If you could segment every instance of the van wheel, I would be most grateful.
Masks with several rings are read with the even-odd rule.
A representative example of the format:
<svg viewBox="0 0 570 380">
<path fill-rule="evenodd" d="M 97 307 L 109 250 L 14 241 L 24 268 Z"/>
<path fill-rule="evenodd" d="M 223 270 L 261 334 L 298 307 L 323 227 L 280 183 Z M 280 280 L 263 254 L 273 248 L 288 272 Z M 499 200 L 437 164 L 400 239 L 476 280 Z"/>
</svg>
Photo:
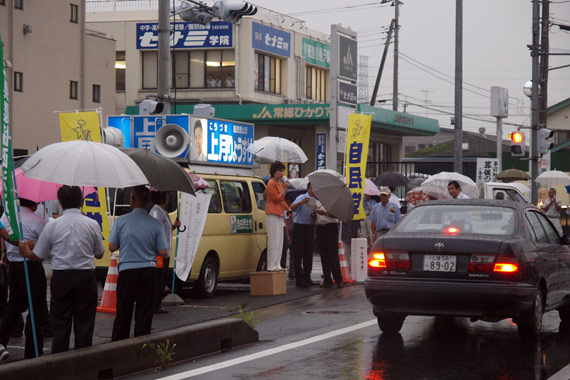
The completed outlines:
<svg viewBox="0 0 570 380">
<path fill-rule="evenodd" d="M 266 271 L 267 269 L 267 254 L 265 250 L 261 255 L 258 263 L 256 271 Z"/>
<path fill-rule="evenodd" d="M 195 285 L 195 289 L 198 296 L 205 298 L 210 298 L 214 296 L 216 291 L 217 284 L 218 278 L 218 266 L 215 260 L 211 257 L 207 257 L 204 262 L 201 269 L 199 278 Z"/>
</svg>

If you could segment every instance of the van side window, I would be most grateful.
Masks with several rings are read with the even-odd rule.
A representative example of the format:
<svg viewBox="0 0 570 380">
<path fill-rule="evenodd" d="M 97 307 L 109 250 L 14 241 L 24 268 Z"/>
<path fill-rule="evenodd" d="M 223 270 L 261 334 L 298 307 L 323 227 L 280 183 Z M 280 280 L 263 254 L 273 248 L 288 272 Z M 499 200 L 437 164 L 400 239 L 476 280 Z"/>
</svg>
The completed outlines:
<svg viewBox="0 0 570 380">
<path fill-rule="evenodd" d="M 199 190 L 207 194 L 212 194 L 208 210 L 208 213 L 221 213 L 222 209 L 221 201 L 220 196 L 218 185 L 216 181 L 211 179 L 206 179 L 207 183 L 211 186 L 209 187 L 211 188 Z"/>
<path fill-rule="evenodd" d="M 250 213 L 252 209 L 251 199 L 248 184 L 244 181 L 221 181 L 220 183 L 224 205 L 225 213 Z"/>
<path fill-rule="evenodd" d="M 256 200 L 258 210 L 265 210 L 266 202 L 264 198 L 265 187 L 263 183 L 259 182 L 256 182 L 252 181 L 251 183 Z"/>
<path fill-rule="evenodd" d="M 525 203 L 527 202 L 522 198 L 518 192 L 512 189 L 506 189 L 509 199 L 516 202 Z"/>
</svg>

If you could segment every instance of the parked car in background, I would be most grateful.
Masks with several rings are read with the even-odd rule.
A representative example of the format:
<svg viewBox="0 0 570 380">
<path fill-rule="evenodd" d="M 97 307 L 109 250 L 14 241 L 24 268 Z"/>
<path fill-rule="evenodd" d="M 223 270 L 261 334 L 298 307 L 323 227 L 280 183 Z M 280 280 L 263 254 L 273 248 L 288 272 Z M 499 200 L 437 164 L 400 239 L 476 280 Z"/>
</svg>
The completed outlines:
<svg viewBox="0 0 570 380">
<path fill-rule="evenodd" d="M 570 320 L 570 236 L 559 236 L 549 219 L 533 206 L 519 202 L 471 199 L 465 200 L 430 201 L 418 205 L 389 232 L 374 243 L 368 262 L 368 277 L 365 282 L 365 291 L 383 332 L 392 333 L 399 331 L 407 315 L 465 317 L 492 322 L 512 317 L 522 338 L 535 338 L 541 330 L 543 313 L 558 308 L 561 320 Z"/>
</svg>

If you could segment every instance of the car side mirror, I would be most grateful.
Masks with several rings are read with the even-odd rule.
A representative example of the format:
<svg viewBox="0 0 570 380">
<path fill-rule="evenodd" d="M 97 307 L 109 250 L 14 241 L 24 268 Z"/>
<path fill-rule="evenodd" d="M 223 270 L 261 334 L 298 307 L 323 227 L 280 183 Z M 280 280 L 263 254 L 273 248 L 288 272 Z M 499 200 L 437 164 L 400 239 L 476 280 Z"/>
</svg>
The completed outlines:
<svg viewBox="0 0 570 380">
<path fill-rule="evenodd" d="M 562 244 L 565 245 L 570 245 L 570 234 L 564 234 L 562 238 Z"/>
</svg>

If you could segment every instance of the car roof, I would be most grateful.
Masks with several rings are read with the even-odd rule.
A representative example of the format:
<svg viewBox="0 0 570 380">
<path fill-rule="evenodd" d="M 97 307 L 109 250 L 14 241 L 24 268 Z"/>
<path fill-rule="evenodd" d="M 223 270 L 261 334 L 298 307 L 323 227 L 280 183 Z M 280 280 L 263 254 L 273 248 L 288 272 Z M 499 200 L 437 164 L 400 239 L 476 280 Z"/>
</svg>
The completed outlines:
<svg viewBox="0 0 570 380">
<path fill-rule="evenodd" d="M 439 200 L 427 201 L 418 205 L 413 209 L 420 207 L 426 207 L 442 205 L 464 205 L 481 206 L 502 207 L 506 207 L 515 209 L 523 212 L 528 209 L 532 209 L 535 207 L 531 205 L 519 202 L 515 202 L 510 200 L 479 199 L 478 199 L 450 199 L 446 200 Z"/>
</svg>

